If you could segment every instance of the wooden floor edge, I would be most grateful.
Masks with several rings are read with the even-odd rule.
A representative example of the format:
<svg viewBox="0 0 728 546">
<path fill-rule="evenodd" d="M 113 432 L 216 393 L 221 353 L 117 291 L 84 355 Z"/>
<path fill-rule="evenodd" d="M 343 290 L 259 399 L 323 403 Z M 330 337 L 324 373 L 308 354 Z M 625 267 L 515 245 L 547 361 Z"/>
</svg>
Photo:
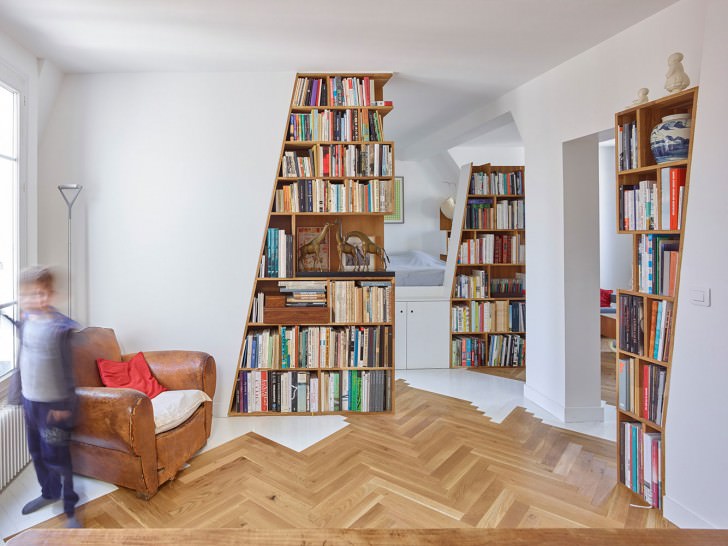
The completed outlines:
<svg viewBox="0 0 728 546">
<path fill-rule="evenodd" d="M 646 529 L 274 529 L 31 529 L 14 537 L 8 544 L 14 546 L 58 546 L 167 545 L 183 544 L 193 546 L 213 544 L 224 546 L 242 544 L 253 546 L 336 545 L 362 546 L 367 545 L 396 545 L 427 546 L 455 544 L 462 546 L 481 545 L 520 546 L 535 544 L 542 546 L 578 545 L 583 546 L 713 546 L 728 545 L 728 530 Z"/>
</svg>

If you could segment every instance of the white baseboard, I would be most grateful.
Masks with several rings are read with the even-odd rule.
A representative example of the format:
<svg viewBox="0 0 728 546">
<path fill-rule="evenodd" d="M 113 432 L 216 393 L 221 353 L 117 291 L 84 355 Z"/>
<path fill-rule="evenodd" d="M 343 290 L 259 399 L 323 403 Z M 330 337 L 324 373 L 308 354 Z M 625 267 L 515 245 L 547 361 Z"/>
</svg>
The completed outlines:
<svg viewBox="0 0 728 546">
<path fill-rule="evenodd" d="M 524 396 L 534 403 L 540 406 L 553 415 L 561 421 L 566 423 L 587 422 L 600 422 L 604 421 L 604 410 L 601 404 L 594 407 L 567 407 L 560 403 L 553 400 L 526 384 L 524 387 Z"/>
<path fill-rule="evenodd" d="M 663 498 L 663 511 L 664 517 L 677 526 L 681 528 L 704 529 L 716 529 L 720 528 L 713 525 L 696 514 L 668 495 Z"/>
</svg>

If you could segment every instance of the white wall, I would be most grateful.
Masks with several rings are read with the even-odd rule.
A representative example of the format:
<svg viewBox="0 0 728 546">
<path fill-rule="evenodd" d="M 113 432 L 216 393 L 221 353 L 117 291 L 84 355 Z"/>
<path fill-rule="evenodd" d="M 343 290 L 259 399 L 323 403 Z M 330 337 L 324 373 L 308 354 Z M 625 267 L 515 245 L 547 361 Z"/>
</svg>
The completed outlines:
<svg viewBox="0 0 728 546">
<path fill-rule="evenodd" d="M 478 165 L 486 163 L 490 163 L 493 165 L 502 165 L 509 166 L 524 165 L 525 161 L 525 149 L 521 146 L 457 146 L 450 149 L 449 152 L 458 166 L 460 166 L 471 163 Z M 526 178 L 527 192 L 528 190 L 528 175 Z"/>
<path fill-rule="evenodd" d="M 65 77 L 40 150 L 41 260 L 62 265 L 66 260 L 66 208 L 55 187 L 59 182 L 83 184 L 84 189 L 74 210 L 74 316 L 85 324 L 115 328 L 123 350 L 190 349 L 210 352 L 218 362 L 218 380 L 215 408 L 218 415 L 226 412 L 236 365 L 281 144 L 295 74 L 137 74 L 71 75 Z"/>
<path fill-rule="evenodd" d="M 431 157 L 420 161 L 396 161 L 395 169 L 396 175 L 404 177 L 404 224 L 385 224 L 386 249 L 389 254 L 411 250 L 421 250 L 435 256 L 439 255 L 441 244 L 441 233 L 439 229 L 439 210 L 441 202 L 452 193 L 459 172 L 450 158 Z"/>
<path fill-rule="evenodd" d="M 629 288 L 631 284 L 632 237 L 616 234 L 616 199 L 615 146 L 599 145 L 599 232 L 600 288 L 615 290 L 622 288 Z"/>
<path fill-rule="evenodd" d="M 728 39 L 725 33 L 725 23 L 728 19 L 728 2 L 712 1 L 707 13 L 693 154 L 678 304 L 678 314 L 666 426 L 666 466 L 667 482 L 664 514 L 678 526 L 728 528 L 728 439 L 728 406 L 725 399 L 728 386 L 728 368 L 726 364 L 726 327 L 728 323 L 728 253 L 725 248 L 724 235 L 728 230 L 728 195 L 725 172 L 724 129 L 728 114 L 728 74 L 725 69 L 725 60 L 728 56 Z M 708 287 L 711 291 L 711 307 L 693 306 L 689 300 L 691 288 Z"/>
</svg>

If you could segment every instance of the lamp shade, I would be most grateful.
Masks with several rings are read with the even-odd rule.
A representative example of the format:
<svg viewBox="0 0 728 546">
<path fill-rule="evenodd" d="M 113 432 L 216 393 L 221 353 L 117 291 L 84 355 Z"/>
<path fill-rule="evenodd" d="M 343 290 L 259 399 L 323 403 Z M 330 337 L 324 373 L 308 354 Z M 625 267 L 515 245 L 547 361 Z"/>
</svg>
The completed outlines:
<svg viewBox="0 0 728 546">
<path fill-rule="evenodd" d="M 455 203 L 453 197 L 449 197 L 443 201 L 440 206 L 440 210 L 445 217 L 449 219 L 453 218 Z"/>
</svg>

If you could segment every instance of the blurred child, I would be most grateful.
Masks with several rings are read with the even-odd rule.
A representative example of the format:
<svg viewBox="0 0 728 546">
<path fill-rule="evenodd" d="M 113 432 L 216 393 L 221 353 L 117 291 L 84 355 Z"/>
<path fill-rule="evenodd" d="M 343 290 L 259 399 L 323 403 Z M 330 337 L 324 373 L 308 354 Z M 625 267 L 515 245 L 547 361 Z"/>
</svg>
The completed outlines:
<svg viewBox="0 0 728 546">
<path fill-rule="evenodd" d="M 25 505 L 22 510 L 22 514 L 28 514 L 63 498 L 64 511 L 67 516 L 67 527 L 81 527 L 75 516 L 75 506 L 79 498 L 74 489 L 69 445 L 76 409 L 76 400 L 68 334 L 78 325 L 51 306 L 54 290 L 54 276 L 48 268 L 35 267 L 24 270 L 21 274 L 19 283 L 21 315 L 19 326 L 19 340 L 18 367 L 26 425 L 28 446 L 41 488 L 41 495 Z"/>
</svg>

